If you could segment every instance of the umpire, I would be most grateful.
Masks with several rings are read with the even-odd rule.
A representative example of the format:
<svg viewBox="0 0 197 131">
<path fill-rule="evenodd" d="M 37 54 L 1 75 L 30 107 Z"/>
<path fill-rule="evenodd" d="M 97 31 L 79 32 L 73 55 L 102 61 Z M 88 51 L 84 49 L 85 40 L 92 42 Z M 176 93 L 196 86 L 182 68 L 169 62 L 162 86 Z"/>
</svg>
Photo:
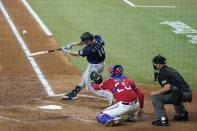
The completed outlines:
<svg viewBox="0 0 197 131">
<path fill-rule="evenodd" d="M 188 113 L 183 104 L 183 102 L 191 102 L 192 98 L 192 95 L 191 90 L 189 86 L 184 79 L 176 70 L 172 68 L 167 66 L 166 63 L 167 62 L 166 58 L 160 55 L 156 55 L 158 56 L 153 57 L 152 61 L 154 70 L 155 70 L 155 80 L 159 80 L 158 81 L 162 88 L 160 90 L 154 91 L 151 92 L 152 102 L 155 114 L 159 118 L 151 123 L 156 126 L 169 126 L 167 115 L 167 114 L 164 107 L 165 104 L 173 104 L 176 113 L 174 117 L 174 120 L 179 121 L 188 121 Z"/>
</svg>

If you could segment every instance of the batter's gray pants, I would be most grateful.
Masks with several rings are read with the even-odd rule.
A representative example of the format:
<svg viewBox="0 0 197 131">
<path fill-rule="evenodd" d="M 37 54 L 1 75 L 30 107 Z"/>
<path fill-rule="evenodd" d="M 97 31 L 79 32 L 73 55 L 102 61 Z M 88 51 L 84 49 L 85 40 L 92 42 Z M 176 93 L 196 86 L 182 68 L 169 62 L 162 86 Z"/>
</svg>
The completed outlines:
<svg viewBox="0 0 197 131">
<path fill-rule="evenodd" d="M 93 71 L 95 71 L 99 73 L 101 73 L 104 69 L 104 62 L 98 64 L 94 64 L 88 63 L 88 66 L 86 70 L 83 75 L 81 83 L 78 85 L 81 86 L 83 89 L 86 85 L 88 91 L 89 91 L 98 95 L 105 98 L 105 99 L 109 101 L 109 105 L 111 105 L 113 101 L 113 94 L 111 92 L 103 90 L 94 90 L 92 86 L 91 85 L 90 73 Z"/>
</svg>

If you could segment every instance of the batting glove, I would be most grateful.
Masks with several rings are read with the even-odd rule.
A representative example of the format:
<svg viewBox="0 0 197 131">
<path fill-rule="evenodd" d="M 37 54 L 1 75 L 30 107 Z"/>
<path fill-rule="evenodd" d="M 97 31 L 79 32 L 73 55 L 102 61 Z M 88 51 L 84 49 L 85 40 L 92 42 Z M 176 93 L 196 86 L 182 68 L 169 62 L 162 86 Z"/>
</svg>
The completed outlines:
<svg viewBox="0 0 197 131">
<path fill-rule="evenodd" d="M 63 48 L 67 48 L 69 51 L 72 47 L 72 45 L 70 44 L 67 45 Z"/>
<path fill-rule="evenodd" d="M 69 49 L 68 49 L 65 47 L 63 47 L 62 50 L 65 54 L 69 53 Z"/>
</svg>

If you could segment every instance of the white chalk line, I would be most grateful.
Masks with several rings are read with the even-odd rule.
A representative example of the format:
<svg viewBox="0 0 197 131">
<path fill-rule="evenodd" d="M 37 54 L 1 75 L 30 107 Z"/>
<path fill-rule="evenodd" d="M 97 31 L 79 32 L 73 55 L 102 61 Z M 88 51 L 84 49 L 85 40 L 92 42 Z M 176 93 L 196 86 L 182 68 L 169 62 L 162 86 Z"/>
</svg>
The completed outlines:
<svg viewBox="0 0 197 131">
<path fill-rule="evenodd" d="M 133 7 L 137 6 L 136 5 L 127 0 L 123 0 L 123 1 Z"/>
<path fill-rule="evenodd" d="M 35 19 L 39 25 L 48 36 L 52 36 L 53 35 L 46 25 L 44 23 L 32 8 L 26 0 L 22 0 L 22 2 L 25 6 Z"/>
<path fill-rule="evenodd" d="M 45 89 L 45 90 L 49 96 L 53 96 L 54 94 L 54 93 L 51 87 L 48 82 L 45 78 L 45 77 L 40 69 L 38 65 L 33 57 L 29 57 L 30 53 L 29 49 L 28 49 L 27 45 L 21 36 L 16 27 L 14 24 L 14 23 L 4 7 L 2 2 L 0 0 L 0 9 L 2 10 L 3 14 L 5 17 L 8 23 L 11 28 L 11 29 L 20 45 L 22 48 L 27 58 L 31 64 L 36 74 L 43 85 Z"/>
<path fill-rule="evenodd" d="M 79 94 L 76 96 L 88 98 L 95 99 L 105 100 L 108 101 L 107 99 L 103 98 L 90 95 L 80 94 Z M 68 93 L 64 93 L 66 94 L 56 94 L 51 97 L 61 96 L 63 96 Z"/>
<path fill-rule="evenodd" d="M 152 6 L 140 5 L 136 5 L 138 6 L 134 6 L 136 7 L 149 8 L 176 8 L 176 6 Z"/>
<path fill-rule="evenodd" d="M 122 1 L 133 7 L 137 7 L 146 8 L 176 8 L 176 6 L 160 6 L 154 5 L 154 6 L 140 5 L 136 5 L 131 2 L 128 0 L 124 0 Z"/>
</svg>

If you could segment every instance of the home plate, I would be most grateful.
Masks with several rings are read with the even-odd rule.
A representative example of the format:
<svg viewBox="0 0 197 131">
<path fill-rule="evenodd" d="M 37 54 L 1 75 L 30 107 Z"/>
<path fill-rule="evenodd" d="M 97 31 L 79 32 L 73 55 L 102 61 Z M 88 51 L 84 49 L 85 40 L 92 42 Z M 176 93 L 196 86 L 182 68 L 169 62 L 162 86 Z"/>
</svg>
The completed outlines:
<svg viewBox="0 0 197 131">
<path fill-rule="evenodd" d="M 42 106 L 37 108 L 46 109 L 54 110 L 58 109 L 62 109 L 62 107 L 57 105 L 49 105 L 45 106 Z"/>
</svg>

